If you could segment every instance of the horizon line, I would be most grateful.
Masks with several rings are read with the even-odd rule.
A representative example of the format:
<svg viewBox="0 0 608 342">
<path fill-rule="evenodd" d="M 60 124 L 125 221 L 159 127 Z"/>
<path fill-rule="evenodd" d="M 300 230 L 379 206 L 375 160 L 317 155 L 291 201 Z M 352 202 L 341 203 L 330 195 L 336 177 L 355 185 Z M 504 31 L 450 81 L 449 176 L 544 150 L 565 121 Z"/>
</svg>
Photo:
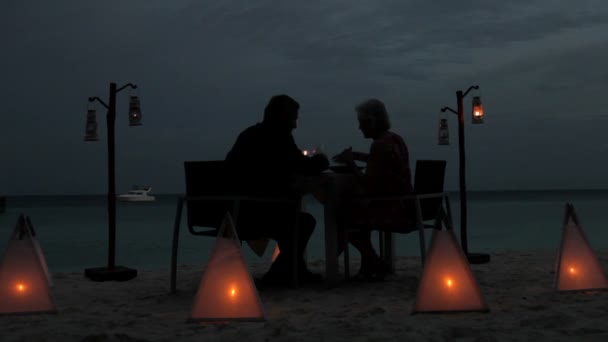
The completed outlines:
<svg viewBox="0 0 608 342">
<path fill-rule="evenodd" d="M 544 188 L 546 189 L 538 188 L 536 189 L 500 189 L 478 190 L 467 190 L 466 193 L 480 193 L 513 192 L 557 192 L 561 191 L 565 192 L 570 191 L 591 191 L 595 192 L 608 191 L 608 188 Z M 107 193 L 89 193 L 85 194 L 34 194 L 12 195 L 0 195 L 0 198 L 21 197 L 51 197 L 56 196 L 67 197 L 90 196 L 107 196 Z M 172 196 L 185 195 L 184 191 L 174 193 L 155 193 L 154 196 Z M 459 193 L 459 189 L 449 189 L 445 192 Z"/>
</svg>

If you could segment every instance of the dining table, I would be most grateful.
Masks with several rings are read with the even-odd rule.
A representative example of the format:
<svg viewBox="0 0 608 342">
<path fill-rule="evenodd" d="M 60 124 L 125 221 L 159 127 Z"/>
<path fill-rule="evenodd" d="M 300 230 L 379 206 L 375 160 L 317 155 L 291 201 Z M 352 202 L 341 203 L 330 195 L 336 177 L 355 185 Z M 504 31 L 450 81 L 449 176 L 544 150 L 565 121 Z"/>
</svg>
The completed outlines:
<svg viewBox="0 0 608 342">
<path fill-rule="evenodd" d="M 336 172 L 329 170 L 315 176 L 302 177 L 300 185 L 304 194 L 311 195 L 323 205 L 324 219 L 325 269 L 325 279 L 328 286 L 334 286 L 340 281 L 339 274 L 338 242 L 337 219 L 337 209 L 340 199 L 350 193 L 356 191 L 357 177 L 354 173 L 342 172 Z"/>
</svg>

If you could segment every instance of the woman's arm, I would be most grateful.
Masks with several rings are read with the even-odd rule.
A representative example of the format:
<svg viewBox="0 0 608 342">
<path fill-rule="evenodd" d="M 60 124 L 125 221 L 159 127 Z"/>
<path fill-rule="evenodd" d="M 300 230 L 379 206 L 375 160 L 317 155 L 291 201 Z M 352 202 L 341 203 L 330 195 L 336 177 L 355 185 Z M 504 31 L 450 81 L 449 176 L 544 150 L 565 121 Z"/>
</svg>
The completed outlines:
<svg viewBox="0 0 608 342">
<path fill-rule="evenodd" d="M 370 156 L 366 153 L 360 152 L 355 152 L 350 148 L 349 148 L 336 155 L 332 158 L 335 162 L 340 163 L 348 164 L 348 159 L 351 159 L 355 161 L 367 162 Z"/>
<path fill-rule="evenodd" d="M 367 162 L 369 158 L 369 154 L 361 152 L 353 152 L 353 159 L 357 161 L 366 162 Z"/>
</svg>

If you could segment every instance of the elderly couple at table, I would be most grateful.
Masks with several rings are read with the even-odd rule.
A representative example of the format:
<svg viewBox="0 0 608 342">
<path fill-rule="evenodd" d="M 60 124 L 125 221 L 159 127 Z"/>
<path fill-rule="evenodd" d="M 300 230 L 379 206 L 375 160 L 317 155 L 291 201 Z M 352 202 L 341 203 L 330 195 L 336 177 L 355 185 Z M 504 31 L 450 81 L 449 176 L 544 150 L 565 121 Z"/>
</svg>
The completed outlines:
<svg viewBox="0 0 608 342">
<path fill-rule="evenodd" d="M 329 159 L 323 154 L 307 156 L 297 147 L 292 132 L 296 128 L 300 105 L 288 95 L 277 95 L 272 97 L 265 108 L 263 121 L 244 130 L 239 136 L 226 158 L 226 162 L 240 170 L 240 183 L 270 194 L 303 193 L 294 180 L 303 176 L 316 177 L 329 168 Z M 368 153 L 356 152 L 349 148 L 334 156 L 333 161 L 343 165 L 350 173 L 354 182 L 353 193 L 365 194 L 400 195 L 412 192 L 408 150 L 403 138 L 390 130 L 391 124 L 384 104 L 376 99 L 368 99 L 355 107 L 360 130 L 366 139 L 373 139 Z M 275 204 L 252 204 L 248 210 L 241 210 L 237 232 L 242 240 L 251 240 L 267 238 L 276 240 L 281 252 L 260 281 L 262 285 L 277 286 L 288 285 L 293 272 L 298 272 L 298 278 L 302 283 L 321 282 L 322 276 L 308 271 L 304 257 L 305 249 L 316 223 L 313 216 L 300 210 L 296 216 L 289 206 L 282 207 Z M 390 271 L 375 251 L 371 241 L 371 231 L 380 227 L 406 226 L 409 216 L 399 203 L 386 202 L 372 203 L 346 199 L 338 202 L 336 208 L 337 250 L 339 255 L 345 247 L 344 232 L 349 229 L 348 240 L 361 254 L 361 264 L 357 278 L 365 280 L 381 280 Z M 298 255 L 297 269 L 293 269 L 292 255 Z M 366 163 L 365 173 L 356 165 L 356 161 Z M 297 221 L 297 243 L 294 242 L 293 233 Z"/>
</svg>

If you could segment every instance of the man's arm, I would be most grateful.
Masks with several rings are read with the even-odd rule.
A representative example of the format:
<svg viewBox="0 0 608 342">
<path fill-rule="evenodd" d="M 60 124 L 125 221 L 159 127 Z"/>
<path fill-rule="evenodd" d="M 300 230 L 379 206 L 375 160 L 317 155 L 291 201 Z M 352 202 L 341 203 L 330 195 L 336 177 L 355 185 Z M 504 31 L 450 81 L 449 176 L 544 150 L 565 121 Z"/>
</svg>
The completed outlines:
<svg viewBox="0 0 608 342">
<path fill-rule="evenodd" d="M 293 172 L 296 173 L 308 175 L 315 175 L 320 173 L 325 170 L 329 167 L 329 162 L 326 156 L 322 155 L 317 155 L 310 157 L 303 155 L 302 151 L 298 148 L 292 135 L 290 135 L 289 146 L 289 151 L 290 159 L 293 160 Z"/>
</svg>

